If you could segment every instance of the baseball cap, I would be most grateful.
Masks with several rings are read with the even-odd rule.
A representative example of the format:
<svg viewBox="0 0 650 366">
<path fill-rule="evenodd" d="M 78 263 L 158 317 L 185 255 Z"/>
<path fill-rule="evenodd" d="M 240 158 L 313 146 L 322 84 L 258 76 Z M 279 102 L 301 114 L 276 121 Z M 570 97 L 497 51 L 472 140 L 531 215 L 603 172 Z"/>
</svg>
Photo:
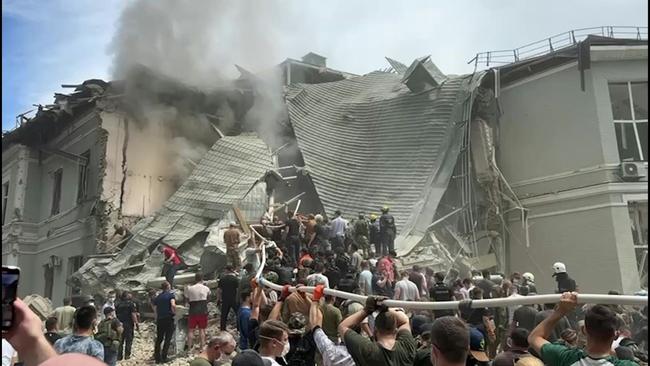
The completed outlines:
<svg viewBox="0 0 650 366">
<path fill-rule="evenodd" d="M 248 349 L 243 351 L 233 358 L 231 365 L 234 366 L 266 366 L 267 364 L 261 357 L 258 353 L 252 350 Z M 270 365 L 270 362 L 267 363 Z"/>
<path fill-rule="evenodd" d="M 475 359 L 481 362 L 490 362 L 489 358 L 486 352 L 486 344 L 483 333 L 481 333 L 478 329 L 474 328 L 470 328 L 470 352 Z"/>
</svg>

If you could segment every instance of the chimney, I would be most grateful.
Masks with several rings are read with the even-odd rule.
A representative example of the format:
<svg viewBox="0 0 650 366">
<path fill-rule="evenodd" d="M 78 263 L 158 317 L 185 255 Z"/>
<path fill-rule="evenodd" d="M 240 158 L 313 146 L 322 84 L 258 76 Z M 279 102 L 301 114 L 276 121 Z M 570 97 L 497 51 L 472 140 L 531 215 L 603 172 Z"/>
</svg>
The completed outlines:
<svg viewBox="0 0 650 366">
<path fill-rule="evenodd" d="M 305 63 L 321 67 L 326 67 L 326 57 L 311 52 L 302 57 L 302 61 Z"/>
</svg>

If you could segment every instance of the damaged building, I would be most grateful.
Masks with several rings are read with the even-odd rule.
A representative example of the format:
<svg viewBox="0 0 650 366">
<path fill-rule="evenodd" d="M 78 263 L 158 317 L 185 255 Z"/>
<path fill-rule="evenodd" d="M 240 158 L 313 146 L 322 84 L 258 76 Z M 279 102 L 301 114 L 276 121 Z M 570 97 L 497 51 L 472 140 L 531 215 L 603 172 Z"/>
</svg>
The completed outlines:
<svg viewBox="0 0 650 366">
<path fill-rule="evenodd" d="M 539 292 L 553 292 L 551 264 L 562 259 L 584 292 L 603 293 L 611 289 L 631 293 L 647 283 L 647 140 L 647 84 L 647 28 L 641 37 L 585 36 L 563 45 L 532 56 L 519 55 L 494 67 L 494 54 L 478 54 L 474 62 L 488 61 L 487 68 L 467 75 L 445 75 L 428 56 L 405 63 L 387 57 L 388 68 L 359 76 L 327 68 L 325 57 L 310 53 L 300 61 L 288 59 L 277 67 L 282 85 L 270 93 L 256 75 L 240 68 L 241 77 L 206 94 L 142 69 L 127 80 L 108 83 L 89 79 L 69 95 L 62 95 L 19 127 L 3 136 L 3 263 L 19 265 L 26 272 L 22 294 L 40 292 L 58 304 L 64 296 L 80 292 L 96 295 L 103 286 L 144 290 L 159 279 L 162 257 L 155 249 L 160 240 L 178 249 L 190 273 L 199 270 L 212 275 L 223 263 L 222 233 L 230 221 L 238 221 L 245 230 L 267 213 L 281 214 L 288 207 L 331 217 L 336 209 L 348 218 L 376 212 L 386 204 L 397 220 L 396 250 L 404 267 L 422 263 L 439 271 L 453 265 L 460 270 L 529 271 L 536 274 Z M 139 120 L 165 119 L 171 109 L 176 117 L 165 122 L 200 126 L 199 149 L 176 156 L 164 156 L 171 138 L 193 141 L 190 131 L 162 129 L 158 135 Z M 279 89 L 282 107 L 272 115 L 255 110 Z M 164 105 L 156 114 L 140 108 L 144 104 Z M 593 265 L 585 266 L 586 252 L 591 263 L 612 270 L 593 272 Z"/>
</svg>

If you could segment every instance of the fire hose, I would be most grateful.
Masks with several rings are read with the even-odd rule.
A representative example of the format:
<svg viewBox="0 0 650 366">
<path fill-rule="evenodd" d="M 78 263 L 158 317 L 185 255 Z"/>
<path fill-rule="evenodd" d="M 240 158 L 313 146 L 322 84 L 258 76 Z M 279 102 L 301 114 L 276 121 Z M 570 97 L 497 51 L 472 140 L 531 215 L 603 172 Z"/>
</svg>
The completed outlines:
<svg viewBox="0 0 650 366">
<path fill-rule="evenodd" d="M 408 309 L 429 310 L 453 310 L 458 309 L 461 303 L 470 308 L 484 308 L 553 303 L 558 303 L 562 294 L 546 294 L 544 295 L 537 295 L 503 298 L 487 299 L 462 301 L 444 301 L 432 302 L 416 301 L 384 300 L 381 304 L 391 307 Z M 583 304 L 624 305 L 643 306 L 648 304 L 648 298 L 644 296 L 588 294 L 580 294 L 578 295 L 578 303 Z M 264 243 L 269 242 L 263 237 L 251 226 L 251 230 L 262 240 L 261 251 L 261 262 L 255 277 L 258 284 L 265 286 L 277 291 L 282 291 L 283 286 L 272 282 L 262 277 L 262 271 L 266 264 L 266 252 Z M 367 296 L 326 288 L 324 294 L 358 302 L 365 303 Z M 312 293 L 316 287 L 310 286 L 300 286 L 300 291 Z M 288 291 L 292 292 L 297 291 L 297 286 L 291 286 Z"/>
</svg>

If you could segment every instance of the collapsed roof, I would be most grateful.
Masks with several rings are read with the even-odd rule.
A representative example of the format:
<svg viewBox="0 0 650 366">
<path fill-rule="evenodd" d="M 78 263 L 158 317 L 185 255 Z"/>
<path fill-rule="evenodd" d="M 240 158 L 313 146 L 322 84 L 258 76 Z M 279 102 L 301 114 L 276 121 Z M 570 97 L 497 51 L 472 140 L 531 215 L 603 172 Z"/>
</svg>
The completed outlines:
<svg viewBox="0 0 650 366">
<path fill-rule="evenodd" d="M 300 84 L 292 86 L 288 91 L 287 102 L 290 120 L 299 146 L 319 197 L 326 212 L 331 215 L 337 209 L 349 217 L 355 217 L 358 212 L 375 212 L 387 204 L 395 217 L 398 230 L 396 249 L 398 255 L 406 255 L 420 242 L 432 222 L 439 202 L 447 187 L 457 160 L 461 145 L 460 122 L 468 121 L 471 92 L 477 85 L 483 74 L 447 78 L 436 73 L 439 84 L 414 94 L 404 83 L 404 75 L 378 71 L 363 76 L 335 82 L 312 85 Z M 421 67 L 429 58 L 422 58 L 415 61 L 413 68 Z M 401 68 L 399 63 L 392 60 L 393 67 Z"/>
<path fill-rule="evenodd" d="M 110 259 L 92 259 L 86 262 L 74 276 L 72 281 L 82 289 L 92 289 L 109 280 L 117 285 L 131 288 L 143 285 L 150 279 L 159 276 L 163 257 L 154 250 L 161 239 L 166 244 L 178 249 L 186 265 L 193 266 L 198 265 L 203 249 L 203 241 L 190 240 L 198 233 L 205 233 L 214 222 L 227 217 L 234 207 L 244 201 L 256 184 L 262 182 L 270 169 L 274 167 L 269 148 L 260 138 L 249 133 L 236 136 L 226 136 L 218 140 L 198 164 L 190 176 L 155 215 L 141 220 L 132 229 L 133 236 L 116 256 Z M 263 190 L 263 197 L 253 197 L 253 206 L 258 206 L 260 212 L 264 212 L 267 204 Z"/>
</svg>

